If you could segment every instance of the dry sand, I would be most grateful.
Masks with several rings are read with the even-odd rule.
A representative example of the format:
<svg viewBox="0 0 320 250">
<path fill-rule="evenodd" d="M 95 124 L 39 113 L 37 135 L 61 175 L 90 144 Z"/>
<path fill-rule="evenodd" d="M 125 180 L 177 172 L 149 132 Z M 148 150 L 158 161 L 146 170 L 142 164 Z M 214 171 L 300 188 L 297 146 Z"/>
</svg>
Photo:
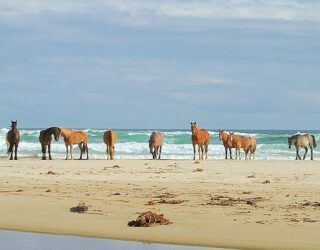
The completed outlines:
<svg viewBox="0 0 320 250">
<path fill-rule="evenodd" d="M 101 160 L 79 161 L 24 159 L 13 161 L 0 159 L 0 228 L 3 229 L 98 237 L 104 238 L 231 248 L 260 249 L 320 249 L 320 161 L 223 161 L 151 160 L 121 160 L 111 161 Z M 126 226 L 129 220 L 136 219 L 140 213 L 149 210 L 158 213 L 163 213 L 165 218 L 170 219 L 174 224 L 145 228 L 134 228 Z M 88 210 L 85 214 L 71 213 L 70 209 L 82 201 L 88 205 Z M 160 197 L 167 195 L 166 201 L 183 200 L 182 204 L 159 204 Z"/>
</svg>

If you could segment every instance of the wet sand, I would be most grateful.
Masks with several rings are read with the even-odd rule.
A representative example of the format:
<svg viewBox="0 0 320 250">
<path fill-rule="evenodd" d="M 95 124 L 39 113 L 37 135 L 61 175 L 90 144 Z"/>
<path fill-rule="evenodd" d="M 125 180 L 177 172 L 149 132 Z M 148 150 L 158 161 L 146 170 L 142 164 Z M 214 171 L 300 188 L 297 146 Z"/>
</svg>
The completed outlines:
<svg viewBox="0 0 320 250">
<path fill-rule="evenodd" d="M 0 229 L 4 229 L 127 240 L 231 248 L 260 249 L 320 249 L 320 243 L 320 162 L 316 161 L 208 161 L 168 160 L 155 161 L 149 160 L 121 160 L 111 161 L 101 160 L 79 161 L 66 161 L 62 160 L 44 161 L 37 159 L 22 159 L 15 161 L 0 159 Z M 170 219 L 174 224 L 145 228 L 132 228 L 127 226 L 128 221 L 136 219 L 140 213 L 149 210 L 158 213 L 163 213 L 165 218 Z M 85 202 L 89 210 L 82 214 L 70 212 L 70 208 L 75 206 L 80 202 Z"/>
</svg>

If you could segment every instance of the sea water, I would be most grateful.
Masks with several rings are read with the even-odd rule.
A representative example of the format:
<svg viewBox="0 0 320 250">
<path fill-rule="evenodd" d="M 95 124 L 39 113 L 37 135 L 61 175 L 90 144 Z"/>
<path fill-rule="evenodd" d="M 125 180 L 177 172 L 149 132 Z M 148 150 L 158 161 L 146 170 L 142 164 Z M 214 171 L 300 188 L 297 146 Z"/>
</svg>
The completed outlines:
<svg viewBox="0 0 320 250">
<path fill-rule="evenodd" d="M 115 129 L 117 136 L 116 152 L 115 159 L 148 159 L 151 157 L 149 152 L 148 141 L 150 136 L 153 131 L 162 131 L 165 137 L 162 152 L 162 159 L 193 159 L 193 150 L 191 142 L 191 131 L 180 129 L 164 129 L 160 130 L 146 129 Z M 237 134 L 256 138 L 257 142 L 257 146 L 256 159 L 277 159 L 282 160 L 295 159 L 295 148 L 288 149 L 288 137 L 298 133 L 310 133 L 314 134 L 317 142 L 320 143 L 320 131 L 275 130 L 228 130 Z M 27 157 L 41 157 L 41 146 L 39 142 L 39 134 L 41 129 L 20 129 L 21 138 L 18 152 L 18 156 Z M 106 147 L 103 141 L 103 135 L 106 129 L 92 129 L 88 128 L 82 130 L 87 132 L 89 137 L 89 155 L 91 159 L 106 159 Z M 224 159 L 224 148 L 219 138 L 219 134 L 217 130 L 209 130 L 210 136 L 209 154 L 208 155 L 209 159 Z M 53 138 L 51 150 L 53 159 L 64 159 L 66 150 L 63 139 L 62 136 L 57 143 Z M 5 140 L 5 136 L 8 131 L 7 127 L 0 129 L 0 156 L 7 157 L 7 148 Z M 79 153 L 77 145 L 74 145 L 74 157 L 78 157 Z M 320 154 L 315 151 L 315 159 L 319 159 Z"/>
<path fill-rule="evenodd" d="M 83 237 L 54 235 L 35 233 L 30 233 L 10 231 L 0 230 L 0 249 L 3 250 L 58 250 L 86 250 L 90 249 L 99 250 L 220 250 L 217 248 L 209 248 L 185 246 L 162 244 L 153 244 L 148 243 L 113 240 L 98 239 L 94 238 Z"/>
</svg>

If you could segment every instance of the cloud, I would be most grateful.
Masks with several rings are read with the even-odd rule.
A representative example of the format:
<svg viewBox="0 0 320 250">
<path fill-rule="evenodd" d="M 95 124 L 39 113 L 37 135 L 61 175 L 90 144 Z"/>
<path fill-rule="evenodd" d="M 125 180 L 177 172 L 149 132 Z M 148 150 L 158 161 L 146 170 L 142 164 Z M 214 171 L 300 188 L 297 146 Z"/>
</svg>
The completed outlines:
<svg viewBox="0 0 320 250">
<path fill-rule="evenodd" d="M 30 16 L 40 14 L 44 12 L 71 13 L 78 13 L 103 18 L 103 19 L 120 23 L 124 25 L 150 25 L 161 22 L 167 22 L 167 18 L 178 19 L 206 19 L 210 20 L 223 19 L 236 19 L 279 20 L 302 21 L 312 21 L 316 22 L 320 21 L 320 1 L 284 0 L 280 1 L 276 0 L 230 0 L 226 1 L 220 0 L 211 0 L 197 1 L 193 0 L 181 1 L 168 0 L 162 1 L 130 0 L 109 0 L 105 1 L 101 0 L 86 1 L 72 0 L 58 0 L 54 1 L 32 0 L 27 1 L 11 0 L 3 0 L 0 4 L 0 17 L 4 18 L 14 19 L 20 16 Z"/>
</svg>

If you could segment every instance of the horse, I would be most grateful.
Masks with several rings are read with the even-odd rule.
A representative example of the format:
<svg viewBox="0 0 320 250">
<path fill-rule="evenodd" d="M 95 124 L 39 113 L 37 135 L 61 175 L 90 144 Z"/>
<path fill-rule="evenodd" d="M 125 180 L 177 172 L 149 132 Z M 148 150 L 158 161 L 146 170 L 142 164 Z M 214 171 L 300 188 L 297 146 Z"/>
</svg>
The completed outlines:
<svg viewBox="0 0 320 250">
<path fill-rule="evenodd" d="M 115 132 L 111 130 L 109 130 L 104 133 L 104 138 L 103 136 L 104 144 L 105 142 L 107 149 L 106 147 L 107 159 L 110 160 L 108 159 L 112 160 L 114 159 L 114 155 L 115 145 L 117 137 Z"/>
<path fill-rule="evenodd" d="M 196 156 L 196 145 L 198 145 L 199 159 L 203 159 L 203 155 L 204 149 L 206 154 L 206 158 L 207 160 L 208 152 L 208 147 L 210 140 L 210 136 L 207 130 L 203 129 L 198 129 L 196 126 L 196 122 L 191 122 L 191 126 L 192 138 L 191 136 L 192 141 L 194 156 L 193 160 L 195 160 Z M 200 155 L 200 149 L 201 151 L 201 158 Z"/>
<path fill-rule="evenodd" d="M 8 148 L 7 153 L 10 154 L 10 160 L 13 160 L 13 146 L 14 148 L 14 154 L 15 152 L 14 160 L 18 160 L 17 155 L 18 146 L 20 139 L 20 134 L 18 129 L 17 128 L 17 119 L 16 121 L 12 121 L 11 119 L 11 130 L 8 131 L 6 135 L 6 139 L 7 147 Z"/>
<path fill-rule="evenodd" d="M 256 149 L 256 141 L 255 139 L 250 137 L 238 136 L 233 133 L 230 133 L 230 142 L 232 145 L 232 146 L 236 148 L 236 159 L 237 159 L 239 155 L 239 159 L 241 159 L 240 154 L 240 148 L 242 148 L 244 150 L 245 154 L 245 159 L 247 159 L 247 157 L 250 150 L 250 155 L 249 159 L 251 159 L 252 154 L 253 155 L 253 159 Z"/>
<path fill-rule="evenodd" d="M 88 135 L 86 132 L 80 131 L 76 131 L 69 129 L 65 128 L 61 128 L 61 135 L 64 139 L 65 144 L 66 148 L 66 159 L 67 161 L 69 157 L 69 153 L 68 148 L 70 147 L 71 160 L 72 159 L 73 159 L 72 153 L 72 149 L 74 144 L 78 144 L 80 151 L 80 160 L 82 159 L 82 155 L 86 152 L 87 156 L 87 160 L 89 159 L 88 154 Z"/>
<path fill-rule="evenodd" d="M 41 143 L 42 153 L 42 160 L 46 160 L 46 149 L 48 146 L 48 150 L 49 160 L 52 160 L 51 155 L 51 147 L 52 135 L 54 135 L 55 142 L 56 141 L 58 141 L 61 133 L 61 129 L 57 127 L 52 127 L 45 130 L 41 130 L 39 136 L 39 142 Z"/>
<path fill-rule="evenodd" d="M 151 154 L 152 154 L 154 160 L 155 158 L 156 160 L 157 156 L 159 150 L 159 155 L 158 159 L 162 158 L 161 157 L 162 148 L 164 140 L 164 134 L 161 132 L 156 132 L 154 131 L 151 135 L 149 141 L 149 149 Z"/>
<path fill-rule="evenodd" d="M 302 134 L 299 134 L 288 137 L 289 150 L 290 149 L 291 149 L 292 144 L 295 146 L 296 150 L 296 160 L 301 160 L 301 158 L 299 154 L 299 148 L 303 147 L 304 149 L 305 147 L 305 153 L 303 159 L 304 160 L 305 160 L 307 152 L 308 152 L 308 146 L 310 147 L 311 153 L 311 160 L 313 160 L 313 153 L 314 147 L 315 149 L 317 145 L 316 142 L 314 135 L 307 134 L 301 135 Z"/>
<path fill-rule="evenodd" d="M 231 141 L 230 143 L 230 135 L 228 135 L 228 134 L 223 131 L 225 130 L 219 130 L 219 136 L 220 142 L 221 140 L 223 144 L 225 149 L 225 159 L 227 159 L 228 151 L 229 148 L 230 159 L 232 159 L 232 150 L 230 149 L 235 148 L 232 145 Z"/>
</svg>

